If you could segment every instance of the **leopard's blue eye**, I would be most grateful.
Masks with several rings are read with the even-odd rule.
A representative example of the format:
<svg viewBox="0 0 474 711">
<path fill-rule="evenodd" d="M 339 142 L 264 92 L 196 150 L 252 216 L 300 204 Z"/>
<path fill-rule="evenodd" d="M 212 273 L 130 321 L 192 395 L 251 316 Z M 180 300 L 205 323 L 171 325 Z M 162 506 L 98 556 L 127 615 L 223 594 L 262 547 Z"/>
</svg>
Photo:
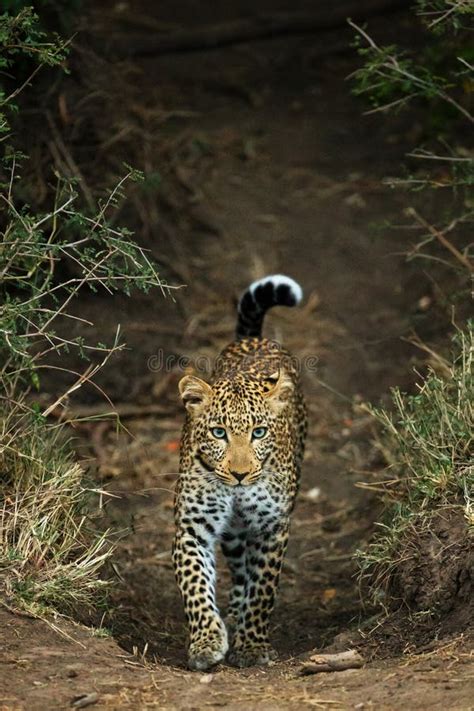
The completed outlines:
<svg viewBox="0 0 474 711">
<path fill-rule="evenodd" d="M 252 437 L 255 439 L 262 439 L 267 433 L 267 428 L 265 427 L 258 427 L 253 430 Z"/>
<path fill-rule="evenodd" d="M 211 429 L 211 432 L 214 437 L 218 439 L 222 439 L 226 438 L 226 431 L 224 428 L 220 427 L 215 427 Z"/>
</svg>

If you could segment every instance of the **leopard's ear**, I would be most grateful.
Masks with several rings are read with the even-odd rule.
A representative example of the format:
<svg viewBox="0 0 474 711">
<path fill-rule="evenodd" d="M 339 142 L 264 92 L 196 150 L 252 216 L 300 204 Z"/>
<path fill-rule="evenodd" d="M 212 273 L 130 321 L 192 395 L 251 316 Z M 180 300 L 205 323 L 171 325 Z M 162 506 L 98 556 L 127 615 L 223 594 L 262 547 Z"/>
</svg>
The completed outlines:
<svg viewBox="0 0 474 711">
<path fill-rule="evenodd" d="M 180 381 L 178 385 L 181 398 L 188 412 L 194 416 L 200 414 L 209 403 L 211 398 L 212 390 L 210 386 L 204 381 L 194 376 L 184 376 Z"/>
<path fill-rule="evenodd" d="M 281 412 L 287 404 L 291 397 L 294 391 L 294 382 L 286 371 L 282 370 L 271 375 L 269 380 L 275 383 L 264 396 L 267 400 L 272 410 L 277 414 Z"/>
</svg>

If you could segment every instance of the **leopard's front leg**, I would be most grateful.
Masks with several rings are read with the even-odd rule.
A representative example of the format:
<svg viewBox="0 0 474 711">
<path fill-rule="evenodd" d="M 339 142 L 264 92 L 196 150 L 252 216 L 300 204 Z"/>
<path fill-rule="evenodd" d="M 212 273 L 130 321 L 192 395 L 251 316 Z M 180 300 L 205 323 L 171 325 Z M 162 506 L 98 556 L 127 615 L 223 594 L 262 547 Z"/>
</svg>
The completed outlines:
<svg viewBox="0 0 474 711">
<path fill-rule="evenodd" d="M 196 478 L 191 474 L 183 475 L 179 483 L 175 504 L 176 532 L 173 550 L 173 560 L 176 578 L 182 597 L 189 630 L 190 640 L 188 654 L 188 664 L 191 669 L 198 670 L 207 669 L 223 660 L 228 650 L 228 641 L 226 628 L 217 608 L 215 590 L 216 581 L 215 558 L 215 546 L 228 519 L 230 506 L 230 497 L 224 490 L 219 497 L 215 489 L 215 484 L 211 485 L 204 480 L 202 476 Z"/>
<path fill-rule="evenodd" d="M 199 538 L 178 532 L 175 539 L 173 557 L 176 578 L 183 600 L 185 613 L 188 624 L 190 639 L 188 654 L 188 667 L 194 670 L 205 670 L 223 660 L 228 650 L 228 645 L 226 627 L 220 616 L 215 599 L 215 559 L 213 547 Z"/>
<path fill-rule="evenodd" d="M 268 639 L 270 614 L 273 610 L 281 568 L 288 541 L 289 523 L 286 521 L 270 534 L 266 532 L 248 539 L 246 551 L 246 584 L 245 595 L 242 603 L 233 641 L 233 647 L 229 660 L 231 664 L 240 667 L 245 667 L 258 664 L 266 664 L 271 660 L 276 658 L 276 653 L 271 646 Z"/>
</svg>

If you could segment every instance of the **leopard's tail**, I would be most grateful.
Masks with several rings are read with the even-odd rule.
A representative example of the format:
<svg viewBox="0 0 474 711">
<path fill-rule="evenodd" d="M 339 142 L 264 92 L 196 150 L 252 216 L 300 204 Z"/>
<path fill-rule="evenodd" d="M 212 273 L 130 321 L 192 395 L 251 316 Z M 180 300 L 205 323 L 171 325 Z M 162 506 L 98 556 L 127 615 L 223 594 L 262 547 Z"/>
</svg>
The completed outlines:
<svg viewBox="0 0 474 711">
<path fill-rule="evenodd" d="M 276 274 L 267 276 L 252 283 L 242 295 L 239 301 L 236 334 L 237 339 L 249 337 L 261 337 L 264 317 L 268 309 L 280 305 L 292 307 L 300 303 L 303 296 L 302 288 L 297 282 L 285 275 Z"/>
</svg>

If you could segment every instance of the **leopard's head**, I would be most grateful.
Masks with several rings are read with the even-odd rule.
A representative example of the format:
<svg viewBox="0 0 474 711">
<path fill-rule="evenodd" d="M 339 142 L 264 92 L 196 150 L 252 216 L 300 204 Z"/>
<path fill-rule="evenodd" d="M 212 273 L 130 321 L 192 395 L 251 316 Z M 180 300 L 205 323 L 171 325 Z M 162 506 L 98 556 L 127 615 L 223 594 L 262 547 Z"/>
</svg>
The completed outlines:
<svg viewBox="0 0 474 711">
<path fill-rule="evenodd" d="M 203 467 L 229 486 L 252 486 L 265 472 L 265 465 L 281 437 L 284 411 L 294 392 L 294 383 L 284 370 L 261 382 L 241 375 L 228 379 L 219 379 L 211 385 L 194 376 L 184 376 L 178 385 L 187 413 L 190 442 L 193 452 Z"/>
</svg>

